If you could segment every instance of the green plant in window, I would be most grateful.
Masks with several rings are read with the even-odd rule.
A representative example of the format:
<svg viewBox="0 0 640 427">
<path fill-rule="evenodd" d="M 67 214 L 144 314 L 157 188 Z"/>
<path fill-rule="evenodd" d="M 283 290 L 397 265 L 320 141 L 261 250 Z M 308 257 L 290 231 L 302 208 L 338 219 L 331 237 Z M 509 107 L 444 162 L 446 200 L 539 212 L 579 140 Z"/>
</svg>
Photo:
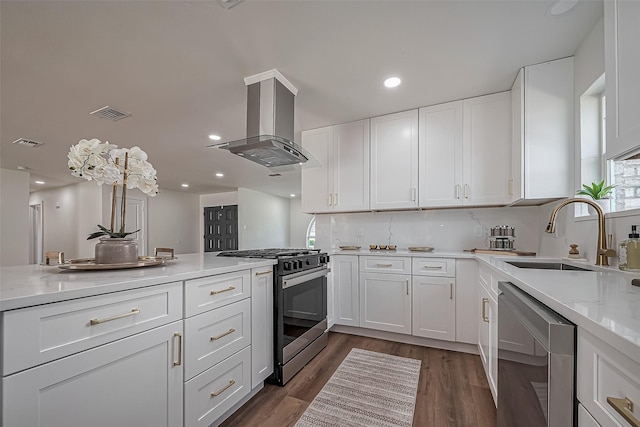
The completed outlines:
<svg viewBox="0 0 640 427">
<path fill-rule="evenodd" d="M 583 183 L 583 189 L 578 190 L 576 194 L 579 195 L 583 195 L 591 197 L 593 200 L 597 200 L 607 198 L 607 197 L 615 187 L 615 185 L 605 185 L 605 181 L 603 180 L 599 183 L 594 182 L 589 186 Z"/>
</svg>

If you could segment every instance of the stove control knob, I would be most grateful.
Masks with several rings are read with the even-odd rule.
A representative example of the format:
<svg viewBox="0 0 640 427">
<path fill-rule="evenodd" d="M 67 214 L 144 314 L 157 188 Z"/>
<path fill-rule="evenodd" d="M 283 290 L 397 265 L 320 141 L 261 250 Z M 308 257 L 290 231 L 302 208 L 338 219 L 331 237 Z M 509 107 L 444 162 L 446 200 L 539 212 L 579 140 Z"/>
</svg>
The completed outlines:
<svg viewBox="0 0 640 427">
<path fill-rule="evenodd" d="M 290 261 L 286 261 L 283 263 L 283 267 L 285 271 L 287 271 L 291 270 L 292 266 L 292 263 Z"/>
</svg>

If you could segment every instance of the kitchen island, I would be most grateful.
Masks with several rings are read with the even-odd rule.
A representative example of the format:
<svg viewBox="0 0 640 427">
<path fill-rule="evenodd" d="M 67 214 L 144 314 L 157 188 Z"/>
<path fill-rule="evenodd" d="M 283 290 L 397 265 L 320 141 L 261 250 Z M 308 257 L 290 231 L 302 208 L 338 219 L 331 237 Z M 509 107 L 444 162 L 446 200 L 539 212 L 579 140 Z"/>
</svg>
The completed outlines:
<svg viewBox="0 0 640 427">
<path fill-rule="evenodd" d="M 69 271 L 50 266 L 21 266 L 0 268 L 0 316 L 2 351 L 2 385 L 0 392 L 3 426 L 55 426 L 83 425 L 102 426 L 127 425 L 180 426 L 207 426 L 218 423 L 258 392 L 273 369 L 273 351 L 268 320 L 272 318 L 273 260 L 232 258 L 217 258 L 214 253 L 182 255 L 165 265 L 145 268 L 97 271 Z"/>
</svg>

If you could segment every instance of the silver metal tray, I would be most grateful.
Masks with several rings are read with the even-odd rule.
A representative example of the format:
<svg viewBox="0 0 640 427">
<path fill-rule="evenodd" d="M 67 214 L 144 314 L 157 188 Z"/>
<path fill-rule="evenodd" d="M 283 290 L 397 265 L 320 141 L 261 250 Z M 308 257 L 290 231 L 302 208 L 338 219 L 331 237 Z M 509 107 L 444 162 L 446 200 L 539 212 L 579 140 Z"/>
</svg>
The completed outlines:
<svg viewBox="0 0 640 427">
<path fill-rule="evenodd" d="M 143 256 L 139 257 L 137 262 L 131 263 L 101 264 L 96 264 L 94 258 L 87 258 L 67 260 L 64 264 L 58 265 L 58 268 L 66 270 L 77 270 L 81 271 L 98 270 L 109 270 L 148 267 L 165 264 L 169 261 L 177 259 L 177 257 L 164 257 Z"/>
</svg>

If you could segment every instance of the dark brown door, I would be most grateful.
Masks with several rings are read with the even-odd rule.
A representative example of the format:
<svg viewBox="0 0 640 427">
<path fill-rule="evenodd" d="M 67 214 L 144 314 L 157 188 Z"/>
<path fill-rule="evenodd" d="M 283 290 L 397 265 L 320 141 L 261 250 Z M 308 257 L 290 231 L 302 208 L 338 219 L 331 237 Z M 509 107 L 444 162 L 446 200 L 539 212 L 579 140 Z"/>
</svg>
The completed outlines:
<svg viewBox="0 0 640 427">
<path fill-rule="evenodd" d="M 205 252 L 214 252 L 228 250 L 238 250 L 238 205 L 229 205 L 231 206 L 204 207 L 204 248 Z"/>
</svg>

